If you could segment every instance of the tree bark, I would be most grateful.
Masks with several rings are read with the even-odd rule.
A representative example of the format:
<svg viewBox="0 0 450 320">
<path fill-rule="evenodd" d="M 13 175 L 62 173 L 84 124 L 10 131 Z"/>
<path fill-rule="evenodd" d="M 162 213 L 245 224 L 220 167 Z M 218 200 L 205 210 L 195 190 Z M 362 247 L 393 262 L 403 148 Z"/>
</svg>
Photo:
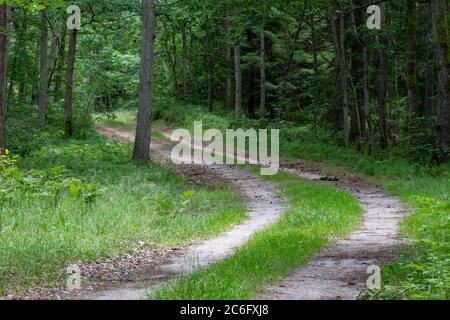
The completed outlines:
<svg viewBox="0 0 450 320">
<path fill-rule="evenodd" d="M 207 24 L 205 32 L 205 42 L 207 54 L 208 77 L 208 91 L 207 104 L 209 112 L 213 112 L 213 98 L 214 100 L 213 93 L 213 69 L 214 69 L 212 57 L 212 52 L 210 40 L 210 34 L 209 27 Z"/>
<path fill-rule="evenodd" d="M 64 74 L 65 59 L 66 43 L 66 28 L 63 28 L 60 38 L 58 46 L 58 53 L 57 70 L 56 70 L 54 91 L 55 99 L 55 103 L 59 103 L 62 99 L 64 94 L 62 89 L 62 85 Z"/>
<path fill-rule="evenodd" d="M 65 137 L 67 138 L 72 137 L 73 133 L 73 99 L 74 77 L 74 72 L 76 56 L 77 36 L 78 32 L 76 28 L 70 31 L 69 42 L 69 48 L 67 66 L 66 82 L 65 103 Z"/>
<path fill-rule="evenodd" d="M 348 99 L 348 85 L 346 68 L 345 53 L 344 25 L 344 18 L 341 14 L 340 21 L 340 31 L 338 35 L 336 23 L 337 18 L 333 10 L 331 16 L 331 26 L 334 43 L 335 47 L 336 55 L 336 67 L 338 71 L 339 86 L 341 90 L 342 99 L 343 115 L 344 139 L 344 144 L 347 148 L 349 146 L 350 132 L 350 127 Z"/>
<path fill-rule="evenodd" d="M 154 63 L 154 48 L 155 26 L 155 7 L 154 0 L 142 0 L 142 25 L 141 48 L 141 63 L 140 78 L 139 97 L 137 123 L 135 140 L 133 154 L 133 160 L 137 162 L 145 162 L 149 161 L 150 157 L 151 129 L 151 121 L 153 102 L 153 85 Z"/>
<path fill-rule="evenodd" d="M 6 79 L 7 59 L 8 55 L 8 32 L 9 22 L 10 6 L 3 3 L 0 7 L 0 155 L 4 155 L 6 148 L 6 107 L 5 103 Z"/>
<path fill-rule="evenodd" d="M 386 7 L 384 3 L 381 4 L 382 9 L 381 26 L 383 33 L 381 36 L 381 43 L 382 47 L 380 50 L 380 73 L 379 96 L 379 116 L 380 138 L 380 148 L 384 150 L 388 148 L 387 120 L 387 107 L 388 73 L 388 50 L 389 42 L 386 19 Z"/>
<path fill-rule="evenodd" d="M 265 51 L 265 29 L 264 25 L 262 25 L 260 33 L 260 75 L 261 79 L 260 100 L 260 108 L 261 118 L 264 118 L 266 115 L 266 72 Z"/>
<path fill-rule="evenodd" d="M 417 91 L 417 26 L 416 28 L 417 20 L 417 13 L 416 0 L 407 0 L 407 30 L 408 52 L 407 72 L 406 79 L 408 91 L 408 100 L 409 110 L 410 114 L 418 112 L 416 101 Z"/>
<path fill-rule="evenodd" d="M 46 10 L 42 10 L 40 14 L 40 29 L 41 27 L 40 34 L 40 76 L 39 99 L 38 113 L 39 115 L 40 125 L 44 127 L 46 120 L 47 105 L 48 81 L 48 27 Z"/>
<path fill-rule="evenodd" d="M 187 37 L 186 26 L 186 22 L 183 22 L 182 25 L 182 67 L 183 87 L 183 100 L 186 101 L 188 100 L 188 72 L 187 68 L 188 60 Z"/>
<path fill-rule="evenodd" d="M 450 159 L 450 95 L 449 91 L 450 87 L 450 79 L 449 75 L 450 69 L 450 46 L 448 18 L 447 12 L 448 8 L 445 0 L 432 0 L 432 8 L 433 22 L 436 38 L 436 62 L 438 78 L 438 134 L 437 143 L 439 150 L 436 157 L 439 162 L 444 162 Z"/>
<path fill-rule="evenodd" d="M 228 22 L 229 17 L 228 10 L 226 10 L 225 17 L 225 22 L 224 26 L 225 32 L 225 58 L 226 66 L 225 70 L 226 74 L 225 91 L 225 108 L 229 108 L 231 106 L 232 100 L 232 80 L 230 74 L 231 69 L 230 66 L 232 65 L 231 61 L 231 57 L 232 53 L 231 52 L 230 39 L 229 20 Z"/>
<path fill-rule="evenodd" d="M 235 109 L 236 117 L 238 118 L 242 118 L 243 114 L 242 105 L 242 81 L 241 60 L 241 49 L 240 44 L 238 41 L 235 46 L 234 52 L 235 60 L 235 84 L 236 88 L 235 99 Z"/>
<path fill-rule="evenodd" d="M 364 47 L 363 50 L 364 75 L 364 81 L 363 79 L 364 85 L 363 93 L 364 99 L 364 109 L 365 117 L 367 124 L 367 136 L 368 154 L 371 155 L 373 150 L 373 130 L 371 118 L 370 105 L 369 77 L 369 62 L 368 51 L 366 47 Z"/>
</svg>

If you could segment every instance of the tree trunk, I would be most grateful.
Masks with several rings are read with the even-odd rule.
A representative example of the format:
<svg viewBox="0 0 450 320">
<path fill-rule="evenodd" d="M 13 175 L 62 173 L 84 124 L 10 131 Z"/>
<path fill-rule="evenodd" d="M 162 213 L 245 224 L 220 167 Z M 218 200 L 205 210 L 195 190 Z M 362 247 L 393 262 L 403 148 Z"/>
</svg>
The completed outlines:
<svg viewBox="0 0 450 320">
<path fill-rule="evenodd" d="M 363 49 L 364 79 L 364 87 L 363 91 L 364 99 L 364 109 L 365 117 L 367 124 L 367 136 L 368 154 L 371 155 L 373 150 L 373 130 L 371 118 L 370 105 L 369 77 L 369 59 L 367 49 L 365 46 Z"/>
<path fill-rule="evenodd" d="M 311 49 L 313 57 L 314 69 L 316 75 L 318 75 L 319 74 L 318 63 L 317 42 L 316 32 L 315 25 L 314 16 L 315 15 L 311 14 L 310 19 L 311 39 Z"/>
<path fill-rule="evenodd" d="M 260 73 L 261 81 L 260 102 L 260 108 L 261 118 L 264 118 L 266 115 L 266 73 L 265 52 L 265 29 L 263 24 L 260 33 Z"/>
<path fill-rule="evenodd" d="M 182 67 L 183 87 L 183 100 L 186 101 L 188 100 L 188 72 L 187 68 L 188 58 L 187 39 L 186 24 L 187 23 L 183 22 L 182 27 Z"/>
<path fill-rule="evenodd" d="M 345 53 L 344 25 L 344 18 L 341 14 L 340 21 L 340 30 L 339 35 L 337 30 L 335 13 L 334 10 L 331 14 L 331 26 L 334 42 L 336 54 L 336 66 L 338 70 L 339 74 L 339 86 L 341 90 L 342 98 L 343 116 L 344 138 L 344 143 L 347 148 L 349 146 L 350 132 L 350 127 L 348 99 L 348 85 L 346 68 Z"/>
<path fill-rule="evenodd" d="M 39 104 L 39 84 L 38 86 L 39 78 L 39 70 L 35 70 L 33 71 L 32 82 L 31 99 L 30 104 Z M 40 38 L 36 43 L 35 59 L 34 60 L 36 66 L 40 66 Z"/>
<path fill-rule="evenodd" d="M 226 74 L 225 93 L 225 108 L 227 109 L 231 106 L 232 100 L 232 80 L 230 75 L 231 58 L 232 52 L 231 54 L 230 37 L 229 23 L 228 19 L 229 19 L 228 9 L 225 14 L 225 26 L 224 24 L 225 32 L 225 58 L 226 66 L 225 70 Z"/>
<path fill-rule="evenodd" d="M 155 7 L 154 0 L 142 0 L 142 21 L 141 56 L 140 84 L 139 93 L 138 111 L 136 133 L 133 155 L 133 160 L 137 162 L 145 162 L 149 161 L 150 157 L 151 127 L 151 121 L 153 101 L 153 84 L 154 62 L 154 48 L 155 26 Z"/>
<path fill-rule="evenodd" d="M 447 12 L 448 8 L 445 0 L 432 0 L 433 23 L 436 37 L 436 53 L 438 81 L 438 133 L 437 144 L 439 149 L 440 149 L 436 157 L 439 162 L 444 162 L 450 159 L 450 95 L 449 91 L 450 87 L 450 79 L 449 75 L 450 69 L 450 45 L 448 19 Z"/>
<path fill-rule="evenodd" d="M 4 155 L 6 148 L 6 107 L 5 103 L 6 79 L 7 59 L 8 55 L 8 34 L 10 7 L 3 3 L 0 7 L 0 155 Z"/>
<path fill-rule="evenodd" d="M 418 107 L 421 105 L 420 113 L 427 116 L 435 115 L 437 112 L 435 96 L 437 98 L 436 87 L 436 83 L 437 77 L 435 65 L 435 34 L 431 17 L 432 17 L 431 3 L 420 3 L 420 19 L 417 23 L 424 27 L 427 33 L 425 40 L 425 43 L 427 48 L 425 52 L 427 62 L 425 66 L 425 90 L 422 102 Z"/>
<path fill-rule="evenodd" d="M 54 91 L 55 99 L 55 103 L 59 103 L 62 100 L 63 96 L 62 85 L 64 73 L 65 58 L 66 44 L 66 28 L 63 28 L 60 39 L 58 47 L 58 64 L 56 72 L 55 81 Z"/>
<path fill-rule="evenodd" d="M 380 146 L 383 151 L 388 148 L 387 121 L 387 101 L 388 79 L 388 50 L 389 42 L 387 29 L 386 16 L 386 7 L 384 3 L 381 4 L 382 10 L 381 25 L 383 32 L 381 36 L 381 43 L 382 47 L 380 50 L 380 67 L 379 102 L 379 116 L 380 138 Z"/>
<path fill-rule="evenodd" d="M 48 32 L 47 15 L 44 9 L 40 14 L 41 18 L 40 25 L 41 30 L 40 31 L 40 76 L 39 99 L 39 104 L 38 111 L 40 123 L 41 126 L 44 126 L 46 121 L 47 96 L 48 88 Z"/>
<path fill-rule="evenodd" d="M 407 30 L 408 52 L 407 72 L 406 79 L 408 91 L 408 100 L 409 110 L 410 114 L 418 112 L 416 101 L 417 91 L 417 26 L 416 28 L 417 20 L 417 15 L 416 0 L 407 0 Z"/>
<path fill-rule="evenodd" d="M 51 40 L 51 45 L 49 63 L 49 67 L 50 73 L 48 77 L 47 89 L 48 87 L 49 91 L 51 87 L 54 82 L 53 80 L 55 77 L 58 61 L 58 39 L 56 35 L 52 35 Z M 54 103 L 55 99 L 55 92 L 53 91 L 50 95 L 50 102 L 49 100 L 50 105 Z"/>
<path fill-rule="evenodd" d="M 213 70 L 214 68 L 212 58 L 212 52 L 210 41 L 210 35 L 209 26 L 206 26 L 205 35 L 205 42 L 207 54 L 208 76 L 208 91 L 207 104 L 209 112 L 213 112 L 213 98 L 214 100 L 213 93 Z"/>
<path fill-rule="evenodd" d="M 242 81 L 241 60 L 241 49 L 240 44 L 238 41 L 235 46 L 235 54 L 234 52 L 235 60 L 235 81 L 236 91 L 235 96 L 236 94 L 235 101 L 235 109 L 236 117 L 238 118 L 242 118 L 243 114 L 242 105 Z"/>
<path fill-rule="evenodd" d="M 69 42 L 69 48 L 67 66 L 66 82 L 65 105 L 65 137 L 67 138 L 72 137 L 73 133 L 73 99 L 74 77 L 74 70 L 76 57 L 77 35 L 78 32 L 76 28 L 70 31 Z"/>
</svg>

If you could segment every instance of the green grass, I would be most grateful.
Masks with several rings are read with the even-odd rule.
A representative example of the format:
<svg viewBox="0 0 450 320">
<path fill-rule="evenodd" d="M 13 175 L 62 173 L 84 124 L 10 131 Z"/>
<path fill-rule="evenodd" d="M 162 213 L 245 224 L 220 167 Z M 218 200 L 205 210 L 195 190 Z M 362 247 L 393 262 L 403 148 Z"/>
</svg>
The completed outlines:
<svg viewBox="0 0 450 320">
<path fill-rule="evenodd" d="M 288 197 L 291 208 L 275 225 L 257 234 L 233 256 L 206 269 L 197 273 L 169 283 L 155 293 L 151 298 L 156 299 L 248 299 L 253 298 L 264 285 L 270 282 L 275 282 L 288 274 L 290 270 L 306 263 L 320 248 L 329 244 L 332 239 L 346 235 L 359 224 L 362 211 L 355 198 L 343 191 L 337 190 L 331 187 L 301 180 L 295 177 L 284 174 L 267 178 L 279 184 L 283 194 Z"/>
<path fill-rule="evenodd" d="M 398 260 L 383 269 L 384 290 L 378 292 L 373 292 L 368 297 L 374 299 L 448 299 L 450 284 L 450 256 L 450 224 L 450 163 L 439 166 L 413 163 L 407 160 L 402 149 L 394 146 L 387 152 L 376 150 L 372 156 L 360 153 L 352 148 L 345 149 L 314 134 L 308 127 L 288 128 L 281 127 L 280 147 L 281 157 L 288 159 L 305 159 L 318 163 L 323 170 L 338 174 L 355 174 L 371 183 L 381 185 L 391 194 L 400 198 L 412 214 L 402 222 L 401 229 L 403 236 L 415 245 L 411 248 L 406 248 Z M 218 113 L 210 115 L 200 108 L 168 108 L 161 118 L 171 124 L 189 127 L 196 120 L 206 119 L 206 128 L 222 128 L 232 126 L 233 122 L 231 116 Z M 253 123 L 244 120 L 242 124 L 234 123 L 245 128 Z"/>
<path fill-rule="evenodd" d="M 368 294 L 367 298 L 372 299 L 450 299 L 450 163 L 440 166 L 412 164 L 400 156 L 396 150 L 385 153 L 377 153 L 373 156 L 368 156 L 351 149 L 346 149 L 320 142 L 316 139 L 299 139 L 295 140 L 282 139 L 281 153 L 290 159 L 299 158 L 316 161 L 323 169 L 347 174 L 351 172 L 358 175 L 367 180 L 382 185 L 392 195 L 399 197 L 411 213 L 410 217 L 403 220 L 401 224 L 401 231 L 404 238 L 414 244 L 405 248 L 397 261 L 383 268 L 382 273 L 383 287 L 381 291 Z"/>
<path fill-rule="evenodd" d="M 21 172 L 33 169 L 43 170 L 57 166 L 65 166 L 68 170 L 67 177 L 75 177 L 89 183 L 96 184 L 102 191 L 94 203 L 89 204 L 60 195 L 56 209 L 52 195 L 41 194 L 37 195 L 20 192 L 13 192 L 6 203 L 1 203 L 0 220 L 0 295 L 34 285 L 53 285 L 65 276 L 63 268 L 71 263 L 79 261 L 91 261 L 99 258 L 114 257 L 134 249 L 142 242 L 151 247 L 179 245 L 194 238 L 204 238 L 213 236 L 245 218 L 245 204 L 226 184 L 215 190 L 189 187 L 188 182 L 156 163 L 140 166 L 130 163 L 131 145 L 118 144 L 99 138 L 81 141 L 59 141 L 45 147 L 20 161 Z"/>
</svg>

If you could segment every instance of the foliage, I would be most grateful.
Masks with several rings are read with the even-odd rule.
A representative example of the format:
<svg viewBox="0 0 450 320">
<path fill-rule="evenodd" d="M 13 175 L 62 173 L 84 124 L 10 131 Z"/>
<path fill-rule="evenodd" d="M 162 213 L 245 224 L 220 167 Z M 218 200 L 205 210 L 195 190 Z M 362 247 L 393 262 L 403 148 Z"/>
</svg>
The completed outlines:
<svg viewBox="0 0 450 320">
<path fill-rule="evenodd" d="M 245 208 L 241 199 L 225 186 L 216 190 L 189 187 L 185 180 L 175 175 L 165 168 L 155 163 L 139 166 L 133 165 L 129 161 L 131 151 L 128 145 L 115 144 L 96 137 L 89 140 L 71 140 L 55 139 L 22 159 L 9 153 L 1 158 L 0 183 L 0 251 L 2 255 L 0 262 L 0 295 L 14 293 L 32 285 L 47 286 L 59 285 L 64 279 L 65 267 L 72 263 L 93 261 L 100 258 L 115 257 L 142 247 L 141 243 L 154 247 L 177 245 L 194 238 L 201 238 L 214 235 L 243 219 L 245 215 Z M 162 193 L 175 204 L 173 210 L 165 207 L 153 197 Z"/>
<path fill-rule="evenodd" d="M 431 299 L 450 300 L 450 237 L 448 231 L 449 227 L 450 201 L 439 201 L 434 198 L 416 196 L 409 200 L 416 208 L 415 214 L 404 223 L 403 228 L 408 235 L 415 238 L 411 241 L 414 247 L 406 248 L 402 258 L 395 263 L 384 268 L 383 273 L 385 282 L 381 291 L 368 293 L 371 299 L 411 299 L 418 300 Z"/>
</svg>

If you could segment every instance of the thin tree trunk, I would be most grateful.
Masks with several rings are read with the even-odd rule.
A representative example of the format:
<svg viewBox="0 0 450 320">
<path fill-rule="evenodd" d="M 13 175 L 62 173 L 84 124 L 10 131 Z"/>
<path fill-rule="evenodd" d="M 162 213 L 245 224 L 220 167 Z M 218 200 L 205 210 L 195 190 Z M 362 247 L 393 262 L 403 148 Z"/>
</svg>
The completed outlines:
<svg viewBox="0 0 450 320">
<path fill-rule="evenodd" d="M 364 109 L 365 117 L 367 124 L 367 134 L 368 154 L 371 155 L 373 150 L 373 130 L 371 118 L 370 106 L 370 102 L 369 79 L 369 59 L 367 49 L 365 46 L 363 49 L 364 78 L 364 87 L 363 91 L 364 99 Z"/>
<path fill-rule="evenodd" d="M 235 99 L 235 109 L 236 117 L 238 118 L 242 118 L 243 114 L 242 105 L 242 81 L 241 60 L 241 49 L 240 44 L 238 41 L 235 46 L 234 54 L 235 58 L 235 84 L 236 88 Z"/>
<path fill-rule="evenodd" d="M 62 85 L 64 74 L 65 57 L 66 45 L 66 28 L 63 28 L 63 30 L 61 33 L 60 39 L 58 47 L 58 64 L 56 72 L 55 81 L 54 91 L 55 99 L 55 103 L 59 103 L 62 100 L 63 96 Z"/>
<path fill-rule="evenodd" d="M 7 59 L 8 55 L 8 30 L 9 24 L 10 6 L 3 3 L 0 7 L 0 155 L 4 155 L 6 148 L 6 107 L 5 103 L 6 79 Z"/>
<path fill-rule="evenodd" d="M 39 100 L 39 106 L 38 110 L 40 123 L 41 126 L 44 126 L 46 121 L 47 96 L 48 88 L 48 26 L 47 22 L 46 11 L 42 10 L 40 16 L 41 14 L 40 37 L 40 77 Z"/>
<path fill-rule="evenodd" d="M 205 42 L 207 54 L 208 76 L 208 91 L 207 104 L 209 112 L 213 112 L 213 98 L 214 100 L 213 93 L 213 70 L 214 66 L 213 65 L 211 48 L 210 39 L 210 35 L 209 26 L 206 26 L 205 35 Z"/>
<path fill-rule="evenodd" d="M 317 40 L 315 26 L 314 16 L 312 13 L 310 18 L 311 38 L 312 40 L 311 45 L 311 49 L 313 57 L 314 69 L 316 75 L 320 74 L 319 73 L 318 66 L 318 61 L 317 44 Z"/>
<path fill-rule="evenodd" d="M 260 72 L 261 80 L 260 101 L 260 108 L 261 118 L 264 118 L 266 115 L 266 73 L 265 52 L 265 28 L 263 23 L 260 33 Z"/>
<path fill-rule="evenodd" d="M 347 148 L 349 146 L 350 132 L 350 127 L 348 99 L 348 86 L 346 70 L 345 53 L 344 25 L 344 18 L 341 14 L 340 21 L 340 31 L 338 35 L 336 23 L 336 17 L 334 11 L 331 14 L 331 26 L 334 42 L 336 54 L 336 66 L 339 72 L 339 86 L 341 90 L 342 98 L 343 115 L 344 137 L 344 143 Z"/>
<path fill-rule="evenodd" d="M 70 31 L 69 42 L 69 48 L 67 64 L 66 84 L 65 103 L 65 134 L 66 138 L 72 137 L 73 133 L 73 100 L 74 78 L 74 72 L 76 56 L 77 37 L 78 29 L 74 29 Z"/>
<path fill-rule="evenodd" d="M 383 33 L 381 36 L 381 43 L 382 47 L 380 50 L 380 76 L 379 99 L 379 116 L 380 138 L 380 147 L 384 150 L 388 148 L 387 120 L 387 106 L 388 72 L 388 50 L 389 42 L 387 30 L 386 15 L 386 7 L 384 3 L 381 4 L 382 10 L 381 26 Z"/>
<path fill-rule="evenodd" d="M 39 78 L 39 70 L 33 72 L 32 91 L 31 94 L 31 104 L 39 104 L 39 84 L 38 86 Z M 40 66 L 40 38 L 36 43 L 35 60 L 35 64 L 36 66 Z"/>
<path fill-rule="evenodd" d="M 187 39 L 186 24 L 187 23 L 183 22 L 182 27 L 182 67 L 183 87 L 183 100 L 186 101 L 188 100 L 188 69 L 187 71 L 188 58 Z"/>
<path fill-rule="evenodd" d="M 51 40 L 51 45 L 49 62 L 49 66 L 50 73 L 48 77 L 48 79 L 47 88 L 50 89 L 52 85 L 55 74 L 57 68 L 58 60 L 58 39 L 56 35 L 52 35 Z M 50 102 L 49 100 L 50 105 L 54 103 L 55 99 L 54 90 L 50 96 Z"/>
<path fill-rule="evenodd" d="M 311 49 L 313 58 L 314 68 L 315 75 L 318 76 L 319 74 L 318 58 L 317 45 L 317 41 L 316 30 L 313 11 L 310 17 L 311 39 L 312 39 L 311 44 Z M 313 125 L 314 127 L 314 131 L 316 131 L 318 126 L 319 118 L 319 112 L 316 107 L 313 111 L 314 115 L 314 121 Z"/>
<path fill-rule="evenodd" d="M 228 10 L 226 10 L 225 17 L 225 22 L 224 26 L 225 32 L 225 56 L 226 66 L 225 70 L 226 74 L 225 93 L 225 108 L 229 108 L 231 104 L 232 98 L 232 80 L 230 74 L 231 58 L 232 52 L 231 54 L 230 38 L 229 21 L 229 17 Z"/>
<path fill-rule="evenodd" d="M 341 83 L 343 98 L 343 106 L 344 124 L 345 146 L 348 147 L 349 145 L 350 133 L 351 135 L 350 129 L 351 125 L 349 117 L 349 105 L 348 90 L 347 67 L 346 57 L 344 28 L 345 26 L 344 19 L 344 15 L 340 15 L 340 37 L 341 59 Z"/>
<path fill-rule="evenodd" d="M 418 111 L 416 100 L 417 92 L 417 26 L 416 28 L 417 20 L 417 15 L 416 0 L 407 0 L 407 31 L 408 51 L 408 55 L 407 72 L 406 79 L 408 91 L 408 98 L 409 110 L 410 114 L 419 112 Z"/>
<path fill-rule="evenodd" d="M 150 158 L 151 126 L 151 121 L 153 101 L 153 84 L 154 62 L 154 47 L 155 25 L 155 7 L 154 0 L 142 0 L 142 21 L 141 56 L 140 84 L 139 91 L 139 97 L 137 123 L 133 155 L 133 160 L 137 162 L 147 162 Z"/>
<path fill-rule="evenodd" d="M 440 150 L 437 155 L 437 160 L 440 162 L 444 162 L 450 159 L 450 95 L 449 91 L 450 87 L 450 79 L 449 75 L 450 69 L 450 46 L 448 18 L 447 12 L 448 8 L 445 0 L 432 0 L 433 22 L 436 38 L 436 53 L 438 81 L 438 133 L 437 144 Z"/>
</svg>

